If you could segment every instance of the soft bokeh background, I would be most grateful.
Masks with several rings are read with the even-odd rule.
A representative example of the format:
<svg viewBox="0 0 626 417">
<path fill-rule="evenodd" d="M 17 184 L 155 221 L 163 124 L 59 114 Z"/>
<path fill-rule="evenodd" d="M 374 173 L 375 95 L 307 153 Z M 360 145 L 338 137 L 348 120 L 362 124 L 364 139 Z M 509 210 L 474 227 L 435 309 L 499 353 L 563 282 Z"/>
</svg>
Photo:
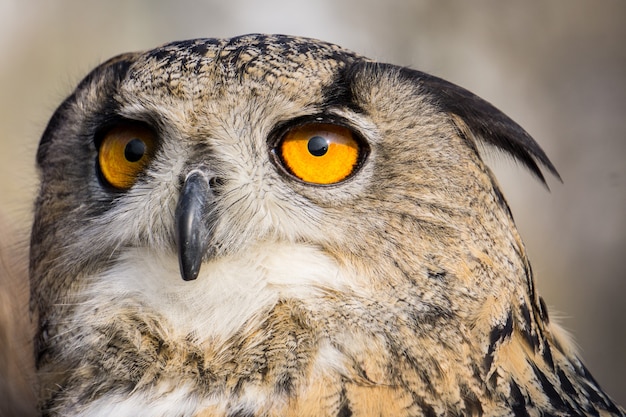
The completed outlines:
<svg viewBox="0 0 626 417">
<path fill-rule="evenodd" d="M 527 129 L 542 145 L 562 174 L 564 185 L 550 178 L 551 193 L 537 183 L 529 174 L 506 159 L 491 158 L 491 164 L 498 173 L 529 251 L 539 288 L 554 315 L 561 315 L 563 325 L 574 334 L 587 364 L 603 387 L 622 404 L 626 404 L 626 84 L 626 2 L 620 0 L 486 1 L 414 1 L 332 0 L 299 2 L 239 0 L 221 1 L 72 1 L 0 0 L 0 216 L 16 233 L 1 237 L 25 242 L 36 183 L 34 156 L 38 139 L 54 109 L 86 72 L 104 59 L 121 52 L 150 48 L 171 40 L 195 37 L 224 37 L 253 32 L 277 32 L 315 37 L 334 42 L 376 59 L 410 66 L 440 76 L 463 86 L 492 102 Z"/>
</svg>

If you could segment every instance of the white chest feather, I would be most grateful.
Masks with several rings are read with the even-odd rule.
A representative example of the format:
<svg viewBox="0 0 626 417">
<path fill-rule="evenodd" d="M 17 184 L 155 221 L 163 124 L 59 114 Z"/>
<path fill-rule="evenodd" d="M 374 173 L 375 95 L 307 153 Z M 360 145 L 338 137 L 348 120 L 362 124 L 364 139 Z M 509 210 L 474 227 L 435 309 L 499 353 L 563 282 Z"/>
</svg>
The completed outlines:
<svg viewBox="0 0 626 417">
<path fill-rule="evenodd" d="M 124 313 L 157 315 L 163 321 L 162 326 L 172 339 L 192 338 L 199 344 L 208 341 L 219 344 L 238 332 L 244 332 L 262 322 L 271 308 L 284 299 L 300 300 L 304 305 L 314 306 L 327 291 L 349 291 L 351 278 L 329 257 L 314 247 L 287 245 L 269 245 L 254 249 L 240 256 L 216 260 L 202 265 L 200 274 L 195 281 L 186 282 L 180 278 L 176 256 L 166 256 L 144 249 L 129 250 L 113 267 L 98 275 L 89 277 L 91 284 L 84 294 L 85 299 L 74 315 L 74 321 L 96 325 L 109 323 Z M 138 390 L 115 398 L 110 396 L 94 402 L 79 415 L 88 416 L 139 416 L 170 415 L 193 416 L 200 410 L 224 407 L 228 402 L 228 398 L 199 397 L 195 389 L 181 381 L 164 380 L 149 390 Z M 335 348 L 326 346 L 319 351 L 316 360 L 316 369 L 322 370 L 343 368 Z M 255 402 L 270 397 L 269 393 L 251 392 L 248 404 L 253 410 L 261 405 Z"/>
<path fill-rule="evenodd" d="M 275 244 L 257 247 L 240 256 L 223 258 L 203 264 L 198 279 L 186 282 L 180 278 L 176 256 L 156 253 L 142 248 L 128 251 L 112 268 L 97 276 L 91 278 L 94 282 L 87 291 L 84 306 L 76 313 L 80 316 L 87 313 L 92 321 L 94 307 L 99 306 L 98 320 L 109 320 L 121 311 L 134 305 L 138 308 L 147 308 L 164 320 L 163 327 L 171 330 L 173 337 L 193 336 L 200 343 L 206 340 L 225 340 L 241 329 L 245 323 L 253 323 L 282 299 L 299 299 L 305 304 L 313 303 L 327 290 L 342 291 L 350 287 L 349 277 L 343 273 L 332 259 L 314 247 Z"/>
</svg>

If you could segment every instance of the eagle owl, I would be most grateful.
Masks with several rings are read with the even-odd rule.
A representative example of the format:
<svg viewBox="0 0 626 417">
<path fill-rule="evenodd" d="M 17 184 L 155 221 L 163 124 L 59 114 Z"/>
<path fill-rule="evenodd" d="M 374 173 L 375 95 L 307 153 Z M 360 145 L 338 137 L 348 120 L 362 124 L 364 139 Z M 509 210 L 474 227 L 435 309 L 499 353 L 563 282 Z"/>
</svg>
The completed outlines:
<svg viewBox="0 0 626 417">
<path fill-rule="evenodd" d="M 592 378 L 563 332 L 550 322 L 545 305 L 534 289 L 532 271 L 510 211 L 494 177 L 481 159 L 478 148 L 485 143 L 513 155 L 543 181 L 540 166 L 559 176 L 544 152 L 522 128 L 488 103 L 456 85 L 418 71 L 375 62 L 334 45 L 298 37 L 250 35 L 227 39 L 200 39 L 171 43 L 150 51 L 120 55 L 95 68 L 53 114 L 36 154 L 41 180 L 31 240 L 31 307 L 39 320 L 35 343 L 40 411 L 44 416 L 273 416 L 506 416 L 625 415 Z"/>
</svg>

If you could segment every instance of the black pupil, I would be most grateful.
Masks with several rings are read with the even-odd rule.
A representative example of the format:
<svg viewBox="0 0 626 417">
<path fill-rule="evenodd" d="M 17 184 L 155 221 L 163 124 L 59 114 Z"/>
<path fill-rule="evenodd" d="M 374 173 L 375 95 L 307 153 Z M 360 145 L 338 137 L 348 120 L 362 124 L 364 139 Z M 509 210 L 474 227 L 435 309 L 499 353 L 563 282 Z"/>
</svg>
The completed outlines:
<svg viewBox="0 0 626 417">
<path fill-rule="evenodd" d="M 124 151 L 124 155 L 126 159 L 130 162 L 136 162 L 140 160 L 144 155 L 146 150 L 146 146 L 144 142 L 137 138 L 133 138 L 135 139 L 130 140 L 125 147 Z"/>
<path fill-rule="evenodd" d="M 328 141 L 323 137 L 319 136 L 315 136 L 310 138 L 307 145 L 309 151 L 312 155 L 317 156 L 322 156 L 327 153 L 328 149 Z"/>
</svg>

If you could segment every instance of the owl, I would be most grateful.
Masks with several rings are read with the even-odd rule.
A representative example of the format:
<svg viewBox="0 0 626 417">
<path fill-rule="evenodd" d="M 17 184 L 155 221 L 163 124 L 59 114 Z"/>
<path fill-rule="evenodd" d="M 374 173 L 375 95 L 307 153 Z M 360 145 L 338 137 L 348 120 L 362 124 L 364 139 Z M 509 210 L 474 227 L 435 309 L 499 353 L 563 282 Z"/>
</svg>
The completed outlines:
<svg viewBox="0 0 626 417">
<path fill-rule="evenodd" d="M 150 51 L 116 56 L 93 70 L 54 113 L 40 141 L 37 158 L 41 181 L 35 209 L 30 252 L 31 308 L 38 322 L 35 340 L 39 406 L 42 416 L 183 416 L 187 417 L 370 416 L 524 416 L 625 415 L 592 378 L 565 333 L 549 319 L 546 306 L 535 290 L 531 268 L 511 213 L 493 174 L 481 159 L 480 146 L 489 145 L 512 155 L 544 182 L 541 167 L 559 177 L 545 153 L 522 128 L 490 104 L 458 86 L 419 71 L 376 62 L 329 43 L 284 35 L 248 35 L 227 39 L 198 39 L 171 43 Z"/>
</svg>

